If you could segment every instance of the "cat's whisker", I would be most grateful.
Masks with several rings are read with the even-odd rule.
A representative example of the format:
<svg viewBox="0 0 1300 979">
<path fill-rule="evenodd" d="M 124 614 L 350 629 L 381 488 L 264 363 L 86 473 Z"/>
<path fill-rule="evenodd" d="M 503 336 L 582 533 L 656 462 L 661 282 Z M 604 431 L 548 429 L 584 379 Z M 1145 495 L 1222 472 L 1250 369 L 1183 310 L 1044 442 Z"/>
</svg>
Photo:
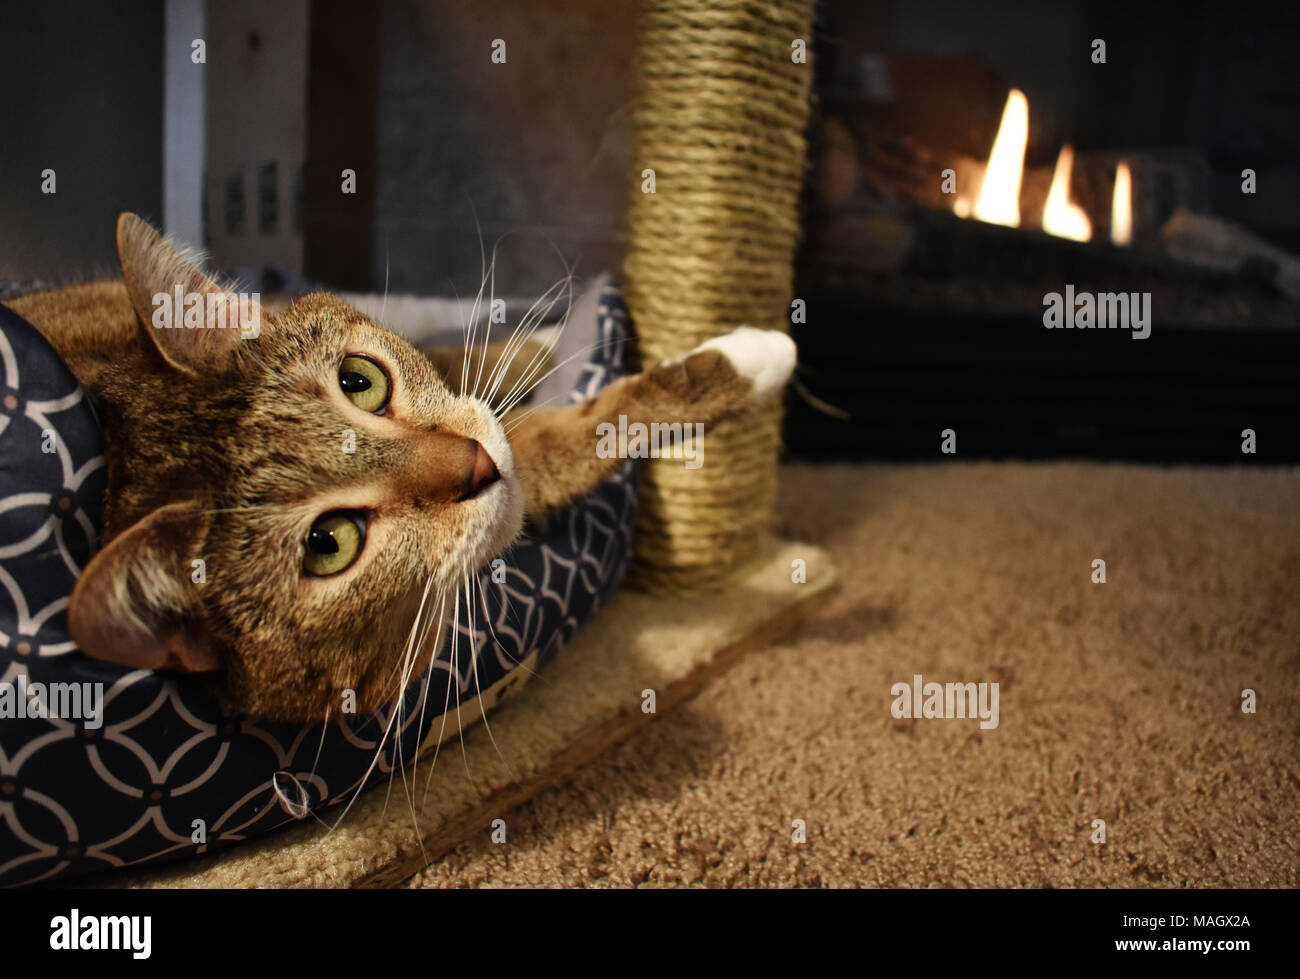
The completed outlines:
<svg viewBox="0 0 1300 979">
<path fill-rule="evenodd" d="M 622 338 L 612 338 L 604 340 L 596 341 L 577 350 L 563 361 L 555 365 L 543 376 L 531 381 L 530 375 L 524 374 L 507 395 L 502 405 L 495 410 L 499 417 L 520 401 L 527 397 L 528 393 L 550 376 L 577 358 L 601 348 L 615 343 L 622 342 Z"/>
<path fill-rule="evenodd" d="M 525 420 L 531 415 L 541 408 L 554 401 L 556 396 L 553 396 L 535 405 L 531 405 L 510 419 L 508 423 L 504 424 L 504 430 L 507 437 L 513 431 Z"/>
<path fill-rule="evenodd" d="M 440 599 L 437 623 L 432 629 L 433 641 L 430 645 L 429 663 L 425 675 L 426 679 L 417 726 L 417 731 L 423 732 L 429 694 L 431 690 L 435 673 L 434 666 L 440 649 L 436 639 L 441 633 L 445 613 L 447 593 L 444 588 L 440 593 Z M 412 793 L 413 798 L 419 761 L 418 747 L 411 773 Z M 421 638 L 420 646 L 422 650 L 429 637 L 427 628 Z"/>
<path fill-rule="evenodd" d="M 607 340 L 598 341 L 575 352 L 560 363 L 551 368 L 546 374 L 529 383 L 527 378 L 522 379 L 511 391 L 504 403 L 495 410 L 499 418 L 505 416 L 514 406 L 527 397 L 529 393 L 548 378 L 578 357 L 585 355 L 601 347 L 622 341 L 618 338 L 612 338 Z M 516 392 L 520 384 L 528 385 L 521 391 Z"/>
<path fill-rule="evenodd" d="M 430 770 L 426 785 L 425 794 L 426 798 L 432 782 L 432 777 L 441 748 L 445 738 L 447 718 L 449 712 L 451 692 L 453 684 L 458 684 L 457 653 L 459 638 L 459 599 L 458 594 L 454 602 L 453 610 L 450 658 L 451 669 L 445 695 L 438 740 L 434 749 L 433 757 L 430 761 Z"/>
<path fill-rule="evenodd" d="M 465 340 L 462 358 L 462 369 L 460 391 L 464 392 L 468 386 L 469 374 L 475 343 L 483 291 L 488 284 L 489 270 L 485 267 L 479 289 L 471 306 L 470 313 L 465 328 Z M 495 263 L 495 251 L 493 261 Z"/>
<path fill-rule="evenodd" d="M 381 303 L 381 311 L 379 319 L 380 323 L 386 322 L 385 316 L 387 297 L 389 289 L 390 259 L 390 254 L 386 245 L 385 252 L 385 277 L 383 297 Z"/>
<path fill-rule="evenodd" d="M 502 420 L 507 436 L 532 414 L 541 409 L 552 405 L 560 398 L 567 396 L 567 392 L 558 392 L 533 404 L 529 404 L 526 408 L 518 409 L 507 418 Z"/>
<path fill-rule="evenodd" d="M 422 838 L 419 831 L 418 814 L 416 807 L 416 789 L 420 749 L 424 741 L 423 732 L 429 692 L 432 686 L 435 671 L 434 666 L 439 650 L 437 639 L 441 633 L 445 615 L 447 591 L 442 587 L 438 591 L 438 612 L 436 624 L 431 616 L 422 623 L 423 605 L 417 616 L 415 627 L 419 628 L 419 636 L 412 649 L 412 668 L 427 645 L 430 649 L 429 663 L 424 672 L 424 692 L 420 700 L 420 711 L 415 727 L 418 739 L 412 761 L 409 784 L 403 764 L 403 782 L 418 842 L 423 853 Z M 433 580 L 432 572 L 425 590 Z M 398 696 L 404 696 L 405 683 L 401 691 Z"/>
<path fill-rule="evenodd" d="M 489 376 L 488 390 L 483 399 L 489 401 L 513 359 L 516 350 L 524 344 L 528 338 L 553 307 L 554 299 L 549 303 L 544 311 L 538 312 L 543 303 L 547 301 L 551 291 L 564 285 L 565 280 L 560 280 L 545 291 L 524 315 L 508 340 L 500 359 Z M 538 319 L 529 327 L 530 321 L 535 315 Z"/>
<path fill-rule="evenodd" d="M 389 675 L 389 680 L 400 674 L 396 684 L 399 696 L 409 679 L 409 672 L 413 649 L 416 648 L 416 638 L 422 619 L 427 600 L 429 590 L 435 577 L 431 574 L 421 594 L 421 599 L 416 611 L 402 654 L 394 663 Z"/>
<path fill-rule="evenodd" d="M 216 508 L 197 508 L 189 514 L 180 514 L 172 519 L 179 520 L 191 519 L 194 514 L 209 515 L 214 515 L 232 513 L 254 513 L 268 511 L 279 512 L 280 508 L 267 504 L 251 504 L 239 506 Z M 168 519 L 167 516 L 156 518 L 161 521 Z"/>
<path fill-rule="evenodd" d="M 560 363 L 555 365 L 541 377 L 534 378 L 536 369 L 532 363 L 507 395 L 498 411 L 498 416 L 502 417 L 525 398 L 540 384 L 563 367 L 578 357 L 591 351 L 584 350 L 575 353 Z M 545 364 L 544 360 L 541 366 Z"/>
<path fill-rule="evenodd" d="M 533 322 L 529 322 L 530 313 L 519 323 L 498 360 L 481 400 L 490 407 L 500 387 L 509 375 L 510 370 L 519 354 L 524 350 L 528 342 L 544 320 L 546 310 Z M 542 344 L 534 356 L 548 357 L 559 339 L 558 333 L 547 342 Z"/>
<path fill-rule="evenodd" d="M 431 573 L 423 590 L 421 600 L 408 642 L 403 662 L 402 680 L 399 687 L 398 696 L 402 694 L 409 683 L 416 662 L 418 649 L 418 640 L 424 635 L 418 631 L 423 621 L 429 593 L 433 585 L 434 577 Z"/>
<path fill-rule="evenodd" d="M 565 259 L 563 253 L 556 244 L 548 239 L 548 243 L 559 259 L 561 264 L 565 269 L 565 275 L 543 293 L 530 309 L 530 314 L 539 307 L 552 290 L 565 285 L 569 285 L 569 301 L 565 316 L 572 307 L 572 282 L 574 277 L 573 269 Z M 495 282 L 495 266 L 498 250 L 505 239 L 510 236 L 511 232 L 506 232 L 499 237 L 493 247 L 492 276 L 493 297 Z M 539 317 L 538 321 L 528 333 L 529 336 L 549 313 L 559 298 L 560 292 L 555 295 L 546 309 Z M 527 314 L 509 341 L 514 341 L 527 322 Z M 489 341 L 485 337 L 483 359 L 486 360 Z M 477 380 L 472 397 L 478 397 L 479 386 Z M 513 361 L 513 356 L 507 358 L 503 356 L 501 361 Z M 486 333 L 490 336 L 490 314 Z M 479 232 L 481 255 L 482 253 L 482 236 Z M 491 395 L 483 397 L 485 401 L 490 402 Z M 527 341 L 526 335 L 520 345 Z M 460 391 L 464 392 L 465 388 L 463 384 Z M 511 348 L 508 342 L 507 351 Z M 480 362 L 480 378 L 482 364 Z M 497 368 L 502 367 L 499 362 Z M 492 376 L 489 375 L 489 384 Z"/>
<path fill-rule="evenodd" d="M 401 724 L 398 725 L 398 733 L 399 761 L 396 767 L 400 769 L 404 796 L 409 810 L 417 842 L 427 862 L 427 855 L 424 851 L 415 795 L 415 767 L 418 763 L 419 742 L 417 741 L 412 759 L 412 769 L 408 778 L 405 761 L 400 757 L 400 748 L 402 737 Z M 417 740 L 419 733 L 419 729 L 417 725 Z M 392 777 L 390 773 L 390 788 L 392 781 Z M 385 811 L 387 807 L 387 798 L 385 804 Z"/>
<path fill-rule="evenodd" d="M 549 317 L 560 297 L 567 291 L 566 308 L 561 318 L 555 338 L 533 357 L 535 361 L 538 356 L 546 357 L 553 351 L 564 331 L 573 307 L 573 284 L 574 276 L 571 268 L 566 267 L 566 275 L 542 293 L 522 319 L 511 341 L 517 341 L 513 351 L 507 346 L 508 357 L 504 355 L 498 366 L 500 377 L 484 400 L 490 403 L 517 357 L 532 336 Z M 550 295 L 555 289 L 555 296 Z"/>
<path fill-rule="evenodd" d="M 322 752 L 324 742 L 328 728 L 331 705 L 327 705 L 324 718 L 321 723 L 321 736 L 311 771 L 311 776 L 315 776 Z"/>
<path fill-rule="evenodd" d="M 311 770 L 308 778 L 315 778 L 322 753 L 324 742 L 329 726 L 330 706 L 327 705 L 324 718 L 321 723 L 321 736 Z M 329 824 L 314 810 L 308 809 L 308 814 L 320 825 L 330 830 Z"/>
<path fill-rule="evenodd" d="M 481 275 L 479 290 L 472 305 L 469 319 L 465 325 L 465 343 L 462 356 L 462 371 L 460 392 L 465 392 L 468 381 L 468 368 L 471 348 L 471 339 L 470 326 L 476 322 L 477 313 L 487 275 L 487 260 L 483 240 L 481 225 L 471 199 L 469 203 L 474 219 L 480 251 Z"/>
<path fill-rule="evenodd" d="M 468 654 L 470 658 L 471 671 L 476 668 L 477 658 L 474 640 L 474 613 L 472 600 L 469 589 L 469 572 L 467 568 L 462 573 L 463 585 L 466 604 L 466 613 L 469 629 Z M 472 774 L 470 770 L 467 750 L 465 742 L 465 727 L 462 714 L 463 708 L 463 700 L 458 696 L 457 715 L 459 739 L 466 776 L 472 781 Z"/>
<path fill-rule="evenodd" d="M 416 820 L 414 807 L 413 786 L 408 784 L 403 749 L 403 718 L 405 710 L 406 693 L 424 634 L 421 626 L 429 592 L 433 584 L 434 576 L 430 575 L 425 585 L 402 662 L 402 670 L 396 693 L 395 706 L 398 716 L 397 730 L 393 746 L 395 763 L 390 769 L 388 792 L 385 799 L 385 812 L 389 801 L 395 774 L 400 772 L 405 796 L 411 809 L 413 820 Z"/>
<path fill-rule="evenodd" d="M 499 746 L 492 731 L 487 718 L 488 709 L 484 703 L 477 669 L 478 657 L 474 656 L 472 668 L 479 705 L 485 729 L 494 748 L 513 776 L 514 773 Z M 490 630 L 490 618 L 482 591 L 482 585 L 476 576 L 471 576 L 467 582 L 467 588 L 471 580 L 477 590 L 485 618 L 487 618 Z"/>
<path fill-rule="evenodd" d="M 352 796 L 337 819 L 330 828 L 331 833 L 341 824 L 356 801 L 360 796 L 361 792 L 379 761 L 382 751 L 382 747 L 392 729 L 397 713 L 395 709 L 390 715 L 384 731 L 379 741 L 379 746 L 374 757 L 364 773 L 358 779 Z"/>
<path fill-rule="evenodd" d="M 558 343 L 572 309 L 573 300 L 572 289 L 573 275 L 570 269 L 563 279 L 557 281 L 539 297 L 525 314 L 510 339 L 489 380 L 489 389 L 482 399 L 489 405 L 507 376 L 515 359 L 549 315 L 563 292 L 557 291 L 555 296 L 548 299 L 552 290 L 560 290 L 568 286 L 568 302 L 557 332 L 552 341 L 543 347 L 541 354 L 548 357 Z M 497 379 L 492 383 L 493 376 Z"/>
<path fill-rule="evenodd" d="M 459 629 L 461 597 L 465 597 L 466 615 L 471 611 L 467 595 L 458 585 L 456 593 L 456 604 L 453 620 L 453 633 L 450 659 L 451 667 L 438 741 L 431 764 L 429 775 L 426 780 L 425 799 L 432 786 L 432 779 L 437 758 L 445 739 L 447 718 L 450 712 L 450 702 L 452 686 L 456 685 L 457 695 L 457 730 L 464 750 L 463 740 L 464 735 L 461 711 L 462 707 L 459 688 L 459 666 L 461 633 Z M 468 572 L 463 570 L 462 575 Z"/>
<path fill-rule="evenodd" d="M 482 378 L 483 368 L 486 362 L 491 335 L 492 316 L 495 303 L 495 275 L 497 246 L 494 246 L 492 262 L 489 269 L 489 286 L 487 314 L 484 325 L 482 348 L 482 352 L 479 358 L 478 369 L 473 392 L 471 396 L 476 398 Z"/>
<path fill-rule="evenodd" d="M 462 379 L 460 391 L 463 395 L 467 390 L 469 373 L 475 349 L 474 337 L 476 337 L 484 286 L 489 289 L 489 302 L 487 314 L 484 318 L 484 331 L 483 354 L 479 361 L 477 378 L 475 384 L 475 397 L 482 374 L 483 365 L 486 360 L 491 331 L 491 309 L 495 294 L 495 272 L 499 248 L 506 235 L 500 236 L 494 244 L 490 263 L 486 257 L 483 246 L 482 233 L 475 214 L 476 225 L 480 246 L 481 268 L 481 283 L 472 308 L 462 361 Z"/>
<path fill-rule="evenodd" d="M 559 342 L 561 336 L 557 333 L 549 342 L 541 345 L 531 358 L 523 373 L 516 380 L 510 391 L 513 392 L 519 384 L 541 366 L 545 365 Z M 533 331 L 530 331 L 528 335 L 515 353 L 511 357 L 508 366 L 513 366 L 513 361 L 524 348 Z M 484 400 L 491 406 L 491 402 L 497 393 L 495 388 L 489 397 Z M 503 373 L 497 385 L 504 381 L 507 375 Z M 563 323 L 559 328 L 563 330 Z"/>
<path fill-rule="evenodd" d="M 359 797 L 371 774 L 379 763 L 388 738 L 401 713 L 403 700 L 401 695 L 405 688 L 403 683 L 399 688 L 398 698 L 391 711 L 383 731 L 378 740 L 375 754 L 365 772 L 360 776 L 349 800 L 337 819 L 330 828 L 331 833 L 340 825 Z M 414 642 L 420 613 L 417 610 L 417 620 L 412 626 L 407 643 L 407 649 L 402 661 L 409 657 L 411 647 Z M 420 609 L 423 609 L 433 579 L 431 575 L 422 595 Z"/>
</svg>

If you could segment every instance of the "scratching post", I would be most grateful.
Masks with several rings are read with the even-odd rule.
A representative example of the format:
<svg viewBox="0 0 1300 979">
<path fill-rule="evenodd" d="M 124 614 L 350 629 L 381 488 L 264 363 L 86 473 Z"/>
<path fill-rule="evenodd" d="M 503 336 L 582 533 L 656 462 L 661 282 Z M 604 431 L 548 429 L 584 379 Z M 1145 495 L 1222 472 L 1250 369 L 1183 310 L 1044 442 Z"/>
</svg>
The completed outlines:
<svg viewBox="0 0 1300 979">
<path fill-rule="evenodd" d="M 811 75 L 811 0 L 642 0 L 633 186 L 624 285 L 644 364 L 675 356 L 739 325 L 788 330 Z M 705 432 L 702 467 L 688 471 L 679 459 L 648 460 L 642 482 L 634 582 L 651 590 L 683 592 L 719 587 L 762 551 L 768 540 L 774 502 L 781 410 L 775 403 Z M 653 170 L 654 193 L 648 193 L 646 170 Z"/>
</svg>

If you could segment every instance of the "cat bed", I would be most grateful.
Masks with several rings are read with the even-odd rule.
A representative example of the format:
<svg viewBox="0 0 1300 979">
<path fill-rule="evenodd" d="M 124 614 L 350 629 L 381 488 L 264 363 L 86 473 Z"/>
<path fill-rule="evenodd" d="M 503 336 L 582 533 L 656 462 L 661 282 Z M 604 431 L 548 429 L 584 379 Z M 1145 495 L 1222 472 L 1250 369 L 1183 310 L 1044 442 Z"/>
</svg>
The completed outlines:
<svg viewBox="0 0 1300 979">
<path fill-rule="evenodd" d="M 0 702 L 0 885 L 15 885 L 216 851 L 351 800 L 371 780 L 383 779 L 427 742 L 460 728 L 460 705 L 478 712 L 481 695 L 491 692 L 490 707 L 513 680 L 546 664 L 618 587 L 626 571 L 636 518 L 636 471 L 631 462 L 589 496 L 553 515 L 541 530 L 511 550 L 505 563 L 480 570 L 473 620 L 461 597 L 459 658 L 453 670 L 450 635 L 430 672 L 397 701 L 370 715 L 305 727 L 225 714 L 200 678 L 127 668 L 90 659 L 76 649 L 66 630 L 65 612 L 74 581 L 95 548 L 105 479 L 102 439 L 93 402 L 36 329 L 0 304 Z M 628 319 L 617 288 L 604 280 L 575 305 L 556 357 L 580 352 L 568 367 L 539 388 L 534 399 L 584 401 L 623 373 Z"/>
</svg>

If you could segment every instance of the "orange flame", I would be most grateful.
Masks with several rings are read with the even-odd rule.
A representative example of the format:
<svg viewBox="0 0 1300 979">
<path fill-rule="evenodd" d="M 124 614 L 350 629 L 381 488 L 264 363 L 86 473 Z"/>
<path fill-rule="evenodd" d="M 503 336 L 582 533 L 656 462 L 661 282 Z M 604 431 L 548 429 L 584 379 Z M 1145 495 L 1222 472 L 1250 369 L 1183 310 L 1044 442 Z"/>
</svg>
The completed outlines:
<svg viewBox="0 0 1300 979">
<path fill-rule="evenodd" d="M 1131 176 L 1128 164 L 1121 162 L 1117 165 L 1112 205 L 1111 230 L 1111 240 L 1115 245 L 1126 246 L 1131 243 L 1132 233 L 1132 203 Z"/>
<path fill-rule="evenodd" d="M 1072 170 L 1073 156 L 1072 148 L 1067 144 L 1060 150 L 1045 206 L 1042 221 L 1043 230 L 1054 235 L 1078 241 L 1088 241 L 1091 237 L 1091 223 L 1082 209 L 1069 200 L 1069 187 Z"/>
<path fill-rule="evenodd" d="M 1028 132 L 1028 106 L 1026 96 L 1019 89 L 1012 89 L 1008 95 L 999 127 L 975 202 L 964 192 L 954 199 L 953 210 L 960 217 L 972 217 L 985 222 L 1017 227 L 1021 224 L 1019 202 Z M 1089 241 L 1092 236 L 1091 222 L 1084 210 L 1071 200 L 1069 194 L 1074 154 L 1068 143 L 1060 150 L 1042 215 L 1042 228 L 1046 233 L 1079 241 Z M 1112 239 L 1116 244 L 1127 245 L 1131 238 L 1132 216 L 1130 172 L 1126 164 L 1121 163 L 1117 170 L 1112 212 Z"/>
<path fill-rule="evenodd" d="M 1026 96 L 1019 89 L 1012 89 L 1008 96 L 998 131 L 993 145 L 982 185 L 973 210 L 973 216 L 981 221 L 1014 227 L 1019 225 L 1019 198 L 1024 156 L 1028 133 L 1028 109 Z"/>
</svg>

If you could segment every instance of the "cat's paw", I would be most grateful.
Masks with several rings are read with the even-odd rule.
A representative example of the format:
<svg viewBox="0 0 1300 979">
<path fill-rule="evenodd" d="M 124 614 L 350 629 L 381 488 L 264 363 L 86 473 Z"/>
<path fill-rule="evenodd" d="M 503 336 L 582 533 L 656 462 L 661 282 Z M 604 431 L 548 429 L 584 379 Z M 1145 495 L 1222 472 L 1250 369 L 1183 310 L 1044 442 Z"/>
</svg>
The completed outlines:
<svg viewBox="0 0 1300 979">
<path fill-rule="evenodd" d="M 715 350 L 723 354 L 738 373 L 752 382 L 753 388 L 751 399 L 755 401 L 763 400 L 782 388 L 789 378 L 795 365 L 797 352 L 794 342 L 784 332 L 741 326 L 726 334 L 709 340 L 697 347 L 692 353 Z"/>
</svg>

